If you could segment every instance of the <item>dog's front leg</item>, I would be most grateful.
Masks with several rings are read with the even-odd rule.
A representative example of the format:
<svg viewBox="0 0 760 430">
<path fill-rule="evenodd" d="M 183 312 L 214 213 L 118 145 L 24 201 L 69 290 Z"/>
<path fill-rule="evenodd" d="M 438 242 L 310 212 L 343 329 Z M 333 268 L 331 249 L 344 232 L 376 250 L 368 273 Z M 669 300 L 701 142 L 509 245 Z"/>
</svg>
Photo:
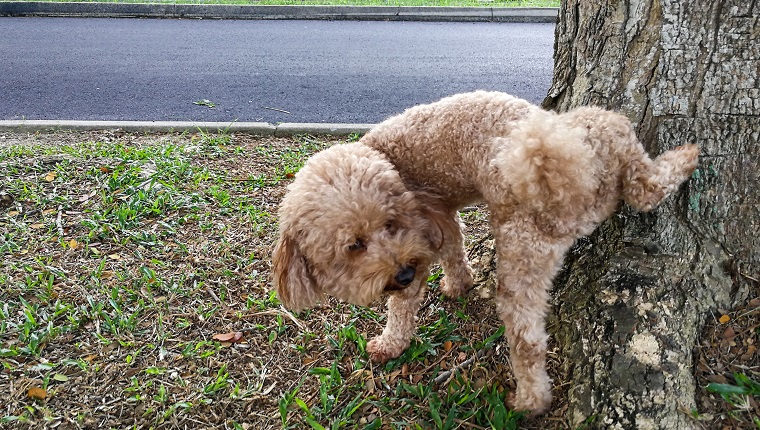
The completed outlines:
<svg viewBox="0 0 760 430">
<path fill-rule="evenodd" d="M 427 270 L 418 267 L 418 275 L 421 279 L 415 281 L 406 289 L 392 293 L 389 298 L 387 305 L 387 323 L 381 335 L 369 341 L 367 345 L 367 351 L 372 361 L 383 363 L 399 356 L 409 347 L 411 339 L 416 329 L 415 316 L 425 295 L 427 279 Z"/>
<path fill-rule="evenodd" d="M 443 246 L 441 253 L 441 265 L 443 269 L 444 277 L 440 283 L 443 294 L 450 298 L 456 298 L 464 296 L 473 286 L 473 273 L 468 261 L 464 247 L 464 237 L 463 237 L 461 220 L 457 212 L 453 212 L 450 222 L 453 226 L 448 233 L 444 235 Z"/>
<path fill-rule="evenodd" d="M 517 381 L 517 389 L 511 403 L 516 410 L 527 411 L 537 414 L 545 412 L 551 406 L 551 380 L 548 376 L 546 369 L 547 334 L 545 330 L 545 319 L 549 306 L 549 292 L 553 279 L 560 267 L 562 258 L 571 241 L 557 242 L 549 238 L 543 237 L 524 222 L 517 225 L 503 225 L 494 229 L 496 238 L 498 287 L 496 297 L 497 311 L 505 326 L 505 332 L 510 348 L 510 356 L 515 377 Z"/>
</svg>

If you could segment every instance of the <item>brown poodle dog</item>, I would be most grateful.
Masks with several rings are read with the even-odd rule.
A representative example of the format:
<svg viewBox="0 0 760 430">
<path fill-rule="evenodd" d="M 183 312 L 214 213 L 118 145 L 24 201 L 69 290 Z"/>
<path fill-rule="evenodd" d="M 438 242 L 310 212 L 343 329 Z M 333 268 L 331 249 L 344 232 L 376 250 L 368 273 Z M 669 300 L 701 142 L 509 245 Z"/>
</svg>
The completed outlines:
<svg viewBox="0 0 760 430">
<path fill-rule="evenodd" d="M 358 142 L 334 146 L 313 156 L 297 174 L 280 206 L 280 237 L 273 254 L 273 280 L 280 299 L 286 307 L 297 311 L 313 306 L 329 295 L 357 305 L 368 305 L 385 294 L 389 295 L 387 324 L 381 335 L 369 341 L 367 348 L 371 359 L 382 362 L 399 356 L 408 347 L 415 330 L 415 315 L 423 298 L 431 264 L 440 261 L 444 272 L 442 291 L 450 297 L 461 296 L 472 287 L 473 279 L 464 248 L 457 209 L 475 202 L 486 201 L 491 214 L 490 223 L 496 242 L 498 265 L 497 312 L 504 323 L 517 384 L 513 407 L 542 414 L 551 405 L 551 382 L 544 367 L 547 342 L 544 321 L 548 308 L 549 290 L 565 254 L 577 238 L 588 234 L 615 211 L 621 199 L 640 211 L 650 211 L 692 174 L 698 162 L 698 147 L 686 144 L 651 160 L 636 137 L 626 116 L 585 106 L 564 114 L 549 113 L 526 101 L 502 93 L 481 91 L 452 96 L 431 104 L 416 106 L 376 126 Z"/>
</svg>

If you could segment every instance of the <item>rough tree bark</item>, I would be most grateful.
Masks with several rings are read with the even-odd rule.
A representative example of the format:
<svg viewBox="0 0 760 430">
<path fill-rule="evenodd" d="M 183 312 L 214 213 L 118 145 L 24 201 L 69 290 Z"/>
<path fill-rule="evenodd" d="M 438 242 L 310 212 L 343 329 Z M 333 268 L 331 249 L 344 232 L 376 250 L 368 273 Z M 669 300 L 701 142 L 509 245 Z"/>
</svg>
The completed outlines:
<svg viewBox="0 0 760 430">
<path fill-rule="evenodd" d="M 715 307 L 730 307 L 757 285 L 760 268 L 760 0 L 563 0 L 556 32 L 554 80 L 544 107 L 565 111 L 580 105 L 596 105 L 624 112 L 636 124 L 639 137 L 652 155 L 688 142 L 699 144 L 702 151 L 700 166 L 690 181 L 654 213 L 638 214 L 625 207 L 587 239 L 581 240 L 567 258 L 565 269 L 556 282 L 556 317 L 554 337 L 564 356 L 571 389 L 569 393 L 569 419 L 574 426 L 591 420 L 590 428 L 639 429 L 681 429 L 698 427 L 689 414 L 695 407 L 692 351 L 705 319 Z"/>
</svg>

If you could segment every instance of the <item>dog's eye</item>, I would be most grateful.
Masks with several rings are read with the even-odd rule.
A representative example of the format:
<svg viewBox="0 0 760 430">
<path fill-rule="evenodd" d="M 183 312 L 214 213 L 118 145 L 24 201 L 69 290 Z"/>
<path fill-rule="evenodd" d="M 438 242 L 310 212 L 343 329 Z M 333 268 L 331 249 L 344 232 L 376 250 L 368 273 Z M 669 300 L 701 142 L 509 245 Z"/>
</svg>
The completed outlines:
<svg viewBox="0 0 760 430">
<path fill-rule="evenodd" d="M 385 225 L 385 228 L 389 233 L 394 234 L 397 232 L 398 228 L 398 223 L 394 220 L 388 220 Z"/>
<path fill-rule="evenodd" d="M 362 239 L 356 239 L 356 241 L 352 244 L 348 246 L 348 250 L 352 252 L 355 252 L 361 250 L 366 249 L 366 245 Z"/>
</svg>

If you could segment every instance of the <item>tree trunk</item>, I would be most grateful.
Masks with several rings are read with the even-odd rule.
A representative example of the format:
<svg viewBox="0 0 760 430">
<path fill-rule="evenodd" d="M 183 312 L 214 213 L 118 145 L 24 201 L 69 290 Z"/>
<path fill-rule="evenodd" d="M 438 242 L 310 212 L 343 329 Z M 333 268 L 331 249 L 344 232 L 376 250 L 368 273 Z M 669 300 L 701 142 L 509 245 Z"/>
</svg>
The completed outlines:
<svg viewBox="0 0 760 430">
<path fill-rule="evenodd" d="M 698 143 L 702 152 L 700 166 L 690 181 L 653 213 L 639 214 L 626 207 L 588 238 L 581 240 L 566 258 L 566 266 L 556 283 L 556 320 L 554 336 L 564 358 L 570 388 L 568 417 L 574 427 L 589 421 L 589 428 L 650 429 L 678 429 L 698 427 L 689 414 L 696 409 L 692 353 L 704 322 L 714 307 L 730 307 L 747 294 L 760 275 L 760 74 L 760 1 L 754 0 L 563 0 L 556 32 L 554 81 L 544 107 L 565 111 L 580 105 L 597 105 L 626 113 L 636 125 L 638 135 L 652 156 L 684 143 Z"/>
</svg>

